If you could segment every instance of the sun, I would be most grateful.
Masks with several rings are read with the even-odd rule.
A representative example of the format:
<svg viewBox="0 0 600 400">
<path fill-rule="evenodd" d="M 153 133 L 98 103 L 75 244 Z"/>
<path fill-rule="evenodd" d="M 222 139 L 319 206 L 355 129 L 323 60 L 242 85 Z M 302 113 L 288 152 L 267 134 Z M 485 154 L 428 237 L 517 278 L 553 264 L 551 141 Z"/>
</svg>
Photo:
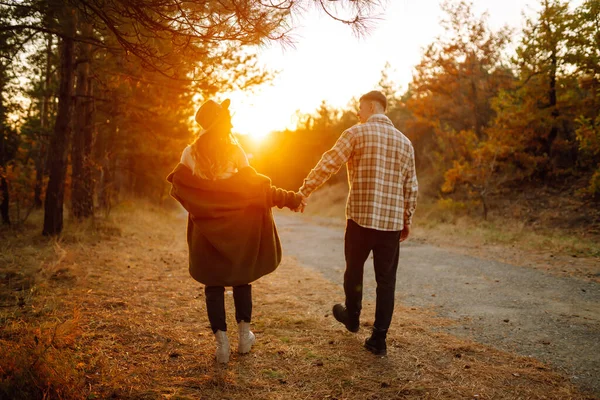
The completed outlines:
<svg viewBox="0 0 600 400">
<path fill-rule="evenodd" d="M 264 142 L 271 133 L 286 130 L 295 130 L 297 126 L 299 113 L 306 113 L 314 111 L 320 104 L 320 96 L 311 92 L 296 90 L 294 97 L 285 92 L 286 86 L 274 81 L 272 85 L 268 85 L 256 90 L 240 90 L 224 93 L 219 98 L 222 102 L 226 97 L 232 101 L 229 107 L 232 117 L 233 133 L 244 135 L 250 138 L 256 143 Z"/>
<path fill-rule="evenodd" d="M 262 142 L 273 131 L 278 130 L 278 128 L 273 126 L 269 126 L 269 124 L 257 119 L 236 118 L 237 115 L 232 116 L 233 132 L 250 137 L 254 142 Z"/>
<path fill-rule="evenodd" d="M 230 108 L 232 115 L 233 132 L 249 136 L 254 142 L 260 142 L 269 136 L 270 133 L 290 128 L 290 116 L 286 114 L 286 110 L 279 110 L 275 107 L 258 107 L 252 104 L 248 104 L 244 102 L 240 102 L 234 103 L 233 100 Z"/>
</svg>

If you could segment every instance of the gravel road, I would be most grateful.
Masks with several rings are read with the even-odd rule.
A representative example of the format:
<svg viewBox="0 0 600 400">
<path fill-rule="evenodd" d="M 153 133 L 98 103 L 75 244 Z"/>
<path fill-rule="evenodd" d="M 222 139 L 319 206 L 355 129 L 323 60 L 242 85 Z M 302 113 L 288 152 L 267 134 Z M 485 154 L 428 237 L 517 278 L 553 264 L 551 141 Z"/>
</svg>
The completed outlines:
<svg viewBox="0 0 600 400">
<path fill-rule="evenodd" d="M 440 316 L 457 321 L 447 331 L 453 334 L 526 356 L 531 356 L 548 363 L 571 378 L 575 385 L 600 397 L 600 284 L 574 278 L 558 277 L 536 270 L 472 257 L 408 240 L 401 248 L 397 284 L 397 301 L 405 306 L 432 309 Z M 293 215 L 278 213 L 276 219 L 284 250 L 284 256 L 294 257 L 302 266 L 320 271 L 328 280 L 342 284 L 345 265 L 343 253 L 344 224 L 337 221 L 321 220 L 298 214 Z M 375 285 L 371 258 L 365 266 L 365 298 L 374 299 Z M 332 299 L 332 304 L 344 300 Z"/>
</svg>

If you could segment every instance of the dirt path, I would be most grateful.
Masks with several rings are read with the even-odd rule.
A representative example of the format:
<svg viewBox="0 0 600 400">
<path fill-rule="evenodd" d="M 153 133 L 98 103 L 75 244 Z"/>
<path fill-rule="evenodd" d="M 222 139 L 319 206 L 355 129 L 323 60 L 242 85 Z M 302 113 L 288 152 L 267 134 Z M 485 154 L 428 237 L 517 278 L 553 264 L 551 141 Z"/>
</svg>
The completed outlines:
<svg viewBox="0 0 600 400">
<path fill-rule="evenodd" d="M 457 322 L 443 331 L 526 356 L 531 356 L 549 363 L 569 377 L 577 385 L 600 396 L 600 284 L 574 278 L 554 276 L 540 271 L 453 253 L 433 246 L 409 242 L 401 248 L 396 300 L 404 306 L 431 309 L 439 316 L 449 318 Z M 343 246 L 343 224 L 336 222 L 327 225 L 305 216 L 284 214 L 277 214 L 277 221 L 286 256 L 295 257 L 301 265 L 319 271 L 334 283 L 342 284 L 344 269 Z M 372 300 L 375 292 L 371 258 L 365 268 L 365 297 Z M 391 329 L 400 329 L 393 324 Z"/>
<path fill-rule="evenodd" d="M 185 227 L 186 219 L 158 210 L 140 210 L 134 205 L 113 212 L 112 222 L 97 221 L 92 231 L 69 230 L 58 243 L 39 237 L 39 231 L 0 242 L 0 372 L 0 398 L 129 399 L 253 399 L 276 400 L 303 399 L 373 400 L 392 399 L 555 399 L 587 400 L 595 397 L 581 391 L 566 378 L 535 359 L 506 352 L 443 331 L 463 331 L 463 325 L 474 331 L 477 321 L 452 323 L 422 308 L 449 296 L 443 291 L 465 283 L 429 284 L 436 289 L 436 297 L 402 266 L 402 281 L 413 286 L 413 292 L 401 288 L 403 295 L 394 313 L 393 329 L 388 337 L 388 357 L 375 357 L 361 346 L 369 333 L 374 307 L 372 299 L 365 299 L 363 325 L 357 334 L 349 333 L 331 317 L 331 304 L 342 299 L 340 251 L 342 229 L 317 226 L 298 216 L 278 215 L 285 255 L 277 271 L 253 283 L 253 328 L 258 340 L 249 355 L 233 353 L 229 365 L 223 368 L 214 364 L 214 344 L 205 309 L 202 286 L 189 277 Z M 403 256 L 407 266 L 410 251 L 420 251 L 421 265 L 443 277 L 442 270 L 455 264 L 450 257 L 426 248 L 407 246 Z M 233 349 L 237 344 L 232 297 L 228 290 L 226 305 Z M 483 276 L 490 274 L 483 268 L 469 284 L 483 293 Z M 510 315 L 508 325 L 517 331 L 516 316 Z M 456 308 L 456 312 L 466 315 L 467 308 Z M 591 360 L 577 353 L 572 358 Z M 303 266 L 292 256 L 296 253 Z"/>
</svg>

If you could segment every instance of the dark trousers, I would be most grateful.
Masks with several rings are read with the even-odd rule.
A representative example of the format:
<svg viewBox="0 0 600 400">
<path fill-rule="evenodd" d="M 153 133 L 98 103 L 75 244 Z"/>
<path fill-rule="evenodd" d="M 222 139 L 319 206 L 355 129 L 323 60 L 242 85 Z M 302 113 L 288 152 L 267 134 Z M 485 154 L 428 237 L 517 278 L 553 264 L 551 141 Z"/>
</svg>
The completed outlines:
<svg viewBox="0 0 600 400">
<path fill-rule="evenodd" d="M 221 286 L 205 286 L 205 294 L 208 317 L 213 333 L 215 333 L 219 330 L 223 331 L 227 331 L 224 294 L 225 288 Z M 251 284 L 239 286 L 234 286 L 233 291 L 236 319 L 238 323 L 243 322 L 251 322 L 252 306 L 252 301 Z"/>
<path fill-rule="evenodd" d="M 344 288 L 346 299 L 346 307 L 350 315 L 359 315 L 362 307 L 363 278 L 364 264 L 371 252 L 373 252 L 375 276 L 377 285 L 376 294 L 376 309 L 374 327 L 380 330 L 387 331 L 391 322 L 394 306 L 397 267 L 399 259 L 400 240 L 400 231 L 381 231 L 362 227 L 352 220 L 348 219 L 345 235 L 345 250 L 346 268 L 344 276 Z"/>
</svg>

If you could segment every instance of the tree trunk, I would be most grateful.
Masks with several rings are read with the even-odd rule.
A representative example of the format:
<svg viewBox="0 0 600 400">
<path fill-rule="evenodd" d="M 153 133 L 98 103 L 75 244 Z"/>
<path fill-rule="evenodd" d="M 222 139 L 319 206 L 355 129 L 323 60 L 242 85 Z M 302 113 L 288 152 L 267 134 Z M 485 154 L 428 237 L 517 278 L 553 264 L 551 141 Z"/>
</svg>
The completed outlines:
<svg viewBox="0 0 600 400">
<path fill-rule="evenodd" d="M 98 195 L 97 193 L 99 207 L 108 214 L 112 205 L 112 201 L 115 183 L 114 178 L 115 163 L 114 154 L 114 145 L 118 127 L 117 120 L 119 113 L 119 100 L 116 94 L 113 93 L 111 104 L 110 121 L 106 130 L 99 135 L 98 146 L 96 146 L 97 158 L 100 168 L 100 174 L 98 178 Z"/>
<path fill-rule="evenodd" d="M 2 219 L 2 223 L 6 225 L 10 225 L 9 206 L 9 197 L 8 184 L 4 176 L 0 176 L 0 184 L 1 196 L 2 200 L 0 204 L 0 212 Z"/>
<path fill-rule="evenodd" d="M 475 72 L 479 67 L 477 58 L 475 54 L 472 54 L 471 57 L 470 67 L 471 71 L 470 76 L 471 96 L 473 115 L 473 123 L 474 131 L 478 139 L 482 139 L 482 128 L 480 112 L 479 107 L 479 95 L 477 85 L 477 79 L 481 79 L 480 74 Z"/>
<path fill-rule="evenodd" d="M 488 218 L 489 205 L 488 207 L 487 196 L 486 194 L 483 190 L 480 194 L 480 198 L 482 202 L 482 203 L 483 218 L 486 222 Z"/>
<path fill-rule="evenodd" d="M 544 144 L 544 149 L 549 161 L 547 169 L 544 177 L 547 179 L 551 179 L 551 172 L 556 168 L 556 155 L 553 149 L 553 144 L 558 136 L 559 130 L 558 123 L 559 111 L 557 107 L 556 81 L 557 63 L 557 58 L 556 49 L 554 48 L 551 54 L 551 62 L 548 93 L 549 106 L 551 111 L 551 127 Z"/>
<path fill-rule="evenodd" d="M 551 110 L 552 120 L 552 125 L 551 130 L 548 136 L 546 144 L 546 150 L 548 155 L 550 155 L 552 145 L 557 136 L 558 132 L 557 122 L 556 121 L 559 115 L 559 112 L 557 108 L 556 81 L 557 61 L 557 57 L 556 52 L 557 51 L 553 50 L 551 56 L 551 64 L 549 82 L 548 98 L 549 102 L 549 106 Z"/>
<path fill-rule="evenodd" d="M 40 117 L 41 133 L 39 139 L 39 152 L 36 161 L 36 179 L 34 191 L 34 207 L 37 209 L 41 209 L 42 205 L 42 193 L 43 179 L 46 174 L 47 152 L 47 137 L 49 110 L 50 91 L 52 45 L 53 38 L 51 34 L 48 34 L 46 54 L 46 66 L 44 84 L 44 91 L 41 109 Z"/>
<path fill-rule="evenodd" d="M 76 108 L 75 125 L 72 152 L 72 213 L 76 218 L 81 219 L 93 216 L 93 195 L 94 191 L 92 173 L 92 162 L 91 157 L 94 135 L 94 108 L 92 84 L 90 75 L 91 45 L 82 42 L 79 46 L 79 63 L 77 69 Z M 91 36 L 91 28 L 90 24 L 85 24 L 82 30 L 83 35 L 87 37 Z"/>
<path fill-rule="evenodd" d="M 6 76 L 6 67 L 3 60 L 0 59 L 0 213 L 3 224 L 10 225 L 9 204 L 9 196 L 8 183 L 4 175 L 6 172 L 6 164 L 14 157 L 10 148 L 11 146 L 9 138 L 10 132 L 6 123 L 7 115 L 3 97 L 7 81 Z M 6 39 L 0 37 L 0 45 L 2 46 L 6 45 Z"/>
<path fill-rule="evenodd" d="M 63 226 L 63 212 L 65 181 L 68 159 L 68 152 L 71 136 L 71 122 L 73 110 L 74 49 L 75 23 L 75 12 L 72 8 L 63 9 L 63 14 L 60 22 L 65 34 L 61 41 L 60 48 L 60 71 L 59 104 L 53 136 L 50 141 L 49 152 L 49 179 L 46 192 L 43 235 L 57 235 L 61 233 Z"/>
<path fill-rule="evenodd" d="M 46 145 L 40 141 L 39 146 L 39 153 L 35 161 L 36 175 L 34 190 L 34 209 L 41 209 L 43 204 L 42 199 L 42 190 L 43 180 L 45 173 L 45 165 Z"/>
</svg>

